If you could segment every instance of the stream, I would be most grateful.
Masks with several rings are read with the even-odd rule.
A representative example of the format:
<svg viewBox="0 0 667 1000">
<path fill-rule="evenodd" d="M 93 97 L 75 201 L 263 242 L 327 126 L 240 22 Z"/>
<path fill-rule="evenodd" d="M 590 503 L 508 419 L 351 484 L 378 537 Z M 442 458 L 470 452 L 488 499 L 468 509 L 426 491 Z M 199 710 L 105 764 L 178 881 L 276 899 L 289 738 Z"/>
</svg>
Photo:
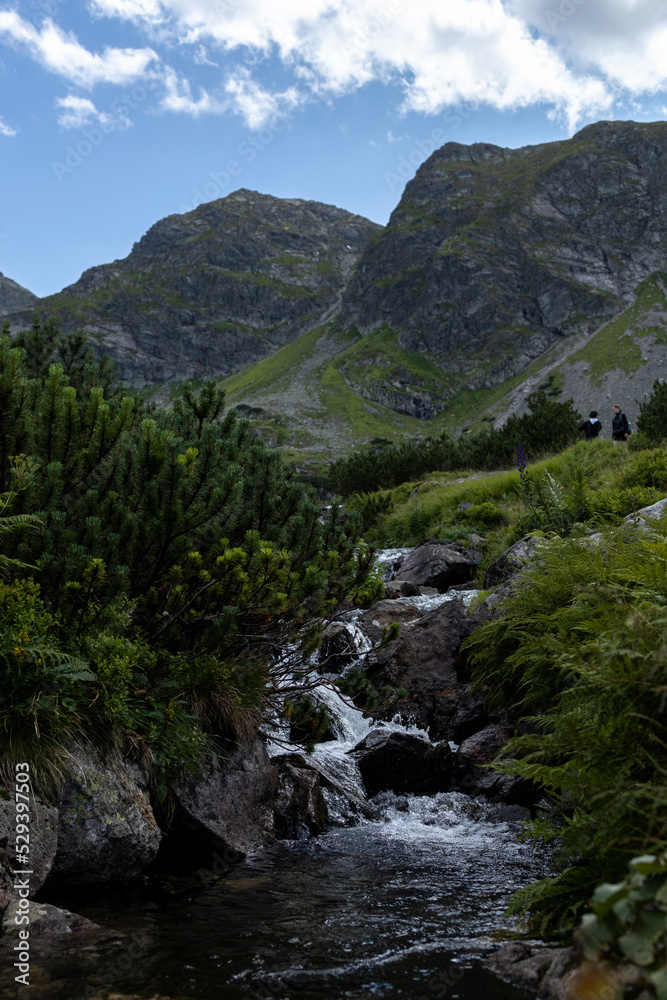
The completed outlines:
<svg viewBox="0 0 667 1000">
<path fill-rule="evenodd" d="M 373 818 L 352 819 L 348 802 L 366 798 L 357 767 L 348 752 L 375 726 L 326 685 L 316 691 L 328 703 L 339 738 L 317 746 L 312 757 L 318 768 L 345 789 L 346 796 L 325 790 L 331 827 L 316 840 L 276 842 L 269 850 L 218 870 L 188 870 L 186 857 L 181 871 L 150 873 L 129 886 L 86 894 L 60 891 L 57 898 L 43 899 L 87 917 L 110 932 L 102 939 L 88 939 L 74 951 L 67 948 L 66 935 L 49 943 L 37 938 L 31 958 L 30 996 L 47 1000 L 84 1000 L 106 994 L 168 997 L 172 1000 L 319 1000 L 372 997 L 411 1000 L 527 1000 L 524 992 L 502 983 L 479 962 L 512 933 L 513 923 L 504 913 L 512 892 L 549 872 L 549 856 L 518 840 L 521 824 L 510 809 L 453 792 L 424 797 L 381 793 L 372 800 Z M 0 998 L 23 997 L 23 988 L 13 983 L 7 954 L 0 955 Z M 451 597 L 419 598 L 426 609 Z M 285 752 L 284 745 L 268 745 L 271 755 Z M 354 613 L 348 616 L 350 630 L 355 630 Z M 383 725 L 406 732 L 397 722 Z"/>
</svg>

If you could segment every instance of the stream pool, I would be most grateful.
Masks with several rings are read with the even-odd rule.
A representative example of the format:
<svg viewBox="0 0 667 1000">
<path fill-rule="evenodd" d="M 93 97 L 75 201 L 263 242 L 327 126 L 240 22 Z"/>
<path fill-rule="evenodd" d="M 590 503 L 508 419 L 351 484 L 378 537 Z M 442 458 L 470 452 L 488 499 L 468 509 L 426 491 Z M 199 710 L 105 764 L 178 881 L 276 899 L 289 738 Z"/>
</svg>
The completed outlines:
<svg viewBox="0 0 667 1000">
<path fill-rule="evenodd" d="M 544 873 L 549 861 L 516 839 L 520 824 L 501 820 L 501 812 L 458 793 L 443 793 L 434 797 L 400 797 L 386 792 L 374 800 L 379 818 L 353 827 L 334 828 L 315 841 L 278 843 L 263 855 L 250 856 L 221 875 L 207 870 L 147 876 L 131 888 L 93 897 L 60 895 L 51 900 L 127 937 L 87 943 L 74 952 L 64 938 L 41 955 L 37 938 L 33 955 L 30 996 L 54 1000 L 81 1000 L 99 995 L 105 988 L 119 994 L 161 995 L 178 1000 L 323 1000 L 327 998 L 382 998 L 476 1000 L 524 1000 L 525 994 L 498 981 L 478 964 L 511 927 L 504 913 L 509 893 Z M 0 997 L 24 996 L 7 978 L 0 980 Z M 6 975 L 9 963 L 2 955 L 1 969 Z"/>
</svg>

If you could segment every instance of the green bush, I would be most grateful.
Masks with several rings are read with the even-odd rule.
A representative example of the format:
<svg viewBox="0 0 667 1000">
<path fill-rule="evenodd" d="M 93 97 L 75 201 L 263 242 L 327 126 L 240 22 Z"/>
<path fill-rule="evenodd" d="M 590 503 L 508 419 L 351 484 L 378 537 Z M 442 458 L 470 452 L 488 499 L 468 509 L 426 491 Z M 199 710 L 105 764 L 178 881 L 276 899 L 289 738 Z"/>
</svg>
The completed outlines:
<svg viewBox="0 0 667 1000">
<path fill-rule="evenodd" d="M 649 397 L 640 402 L 640 414 L 637 421 L 637 428 L 648 442 L 652 444 L 658 444 L 667 438 L 667 382 L 656 380 L 653 385 L 652 392 Z"/>
<path fill-rule="evenodd" d="M 275 655 L 280 647 L 298 647 L 307 661 L 328 619 L 352 594 L 373 598 L 382 584 L 370 573 L 372 553 L 359 539 L 359 519 L 333 509 L 325 519 L 312 489 L 296 481 L 291 471 L 250 432 L 247 423 L 224 409 L 224 394 L 209 382 L 197 395 L 187 388 L 170 410 L 150 410 L 123 392 L 110 376 L 108 363 L 94 364 L 84 340 L 60 338 L 53 327 L 36 324 L 14 344 L 0 338 L 0 487 L 10 498 L 6 513 L 16 527 L 36 522 L 40 530 L 4 532 L 0 517 L 3 567 L 15 574 L 18 560 L 37 584 L 49 626 L 33 656 L 27 652 L 19 672 L 7 645 L 15 718 L 35 719 L 35 712 L 50 712 L 60 726 L 79 727 L 108 739 L 125 735 L 152 760 L 159 799 L 164 797 L 169 775 L 194 766 L 214 750 L 211 740 L 239 739 L 279 710 L 286 662 Z M 42 672 L 57 672 L 57 694 L 41 699 Z M 3 761 L 16 751 L 16 724 L 7 720 Z M 38 719 L 31 738 L 38 744 L 45 730 Z"/>
<path fill-rule="evenodd" d="M 485 687 L 487 707 L 502 705 L 517 719 L 529 720 L 532 731 L 511 741 L 503 769 L 539 783 L 547 795 L 550 804 L 532 824 L 533 836 L 554 839 L 562 872 L 518 893 L 514 903 L 516 911 L 529 910 L 539 932 L 562 932 L 574 924 L 597 884 L 620 878 L 633 854 L 662 847 L 667 841 L 667 582 L 664 567 L 667 556 L 667 522 L 657 522 L 655 536 L 624 528 L 607 532 L 598 540 L 555 539 L 542 542 L 537 565 L 525 575 L 503 605 L 503 615 L 477 629 L 466 645 L 473 662 L 475 684 Z"/>
<path fill-rule="evenodd" d="M 592 913 L 584 915 L 581 926 L 576 935 L 577 942 L 585 960 L 602 966 L 603 979 L 616 987 L 616 996 L 626 995 L 624 988 L 630 988 L 635 996 L 637 991 L 646 990 L 658 1000 L 667 1000 L 667 854 L 647 855 L 635 858 L 630 862 L 628 875 L 618 884 L 602 884 L 596 889 L 591 903 Z"/>
<path fill-rule="evenodd" d="M 639 486 L 644 487 L 653 487 L 667 494 L 667 452 L 662 448 L 658 448 L 633 456 L 631 460 L 623 470 L 620 476 L 620 482 L 621 486 L 632 488 Z"/>
<path fill-rule="evenodd" d="M 529 412 L 521 417 L 511 416 L 503 427 L 498 429 L 484 429 L 475 434 L 462 435 L 454 441 L 443 435 L 439 438 L 361 450 L 351 457 L 333 462 L 330 472 L 332 482 L 340 495 L 347 496 L 355 492 L 385 489 L 416 478 L 432 470 L 477 469 L 496 469 L 514 465 L 517 445 L 521 441 L 531 461 L 545 454 L 561 451 L 578 439 L 578 427 L 582 417 L 573 408 L 572 401 L 556 402 L 540 390 L 528 397 Z"/>
<path fill-rule="evenodd" d="M 506 511 L 499 506 L 489 501 L 480 503 L 464 504 L 460 504 L 454 512 L 454 520 L 489 527 L 496 527 L 508 524 L 509 519 Z"/>
</svg>

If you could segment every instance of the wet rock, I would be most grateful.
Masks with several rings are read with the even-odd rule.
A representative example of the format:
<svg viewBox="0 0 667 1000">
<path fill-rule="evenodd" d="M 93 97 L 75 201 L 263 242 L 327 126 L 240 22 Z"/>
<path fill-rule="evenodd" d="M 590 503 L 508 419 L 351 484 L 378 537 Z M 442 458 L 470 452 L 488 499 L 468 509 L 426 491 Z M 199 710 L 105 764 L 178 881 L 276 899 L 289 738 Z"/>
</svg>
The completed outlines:
<svg viewBox="0 0 667 1000">
<path fill-rule="evenodd" d="M 273 806 L 278 786 L 278 776 L 261 741 L 256 739 L 245 744 L 231 747 L 228 759 L 203 777 L 193 776 L 174 785 L 173 790 L 176 806 L 174 818 L 169 833 L 183 845 L 190 843 L 194 851 L 222 851 L 226 849 L 246 853 L 268 845 L 274 837 L 274 821 Z"/>
<path fill-rule="evenodd" d="M 405 597 L 411 597 L 420 596 L 423 590 L 433 588 L 423 588 L 418 586 L 413 583 L 406 581 L 401 581 L 395 580 L 385 585 L 385 598 L 390 600 Z M 433 589 L 434 594 L 439 592 Z"/>
<path fill-rule="evenodd" d="M 467 663 L 460 653 L 460 645 L 472 632 L 478 620 L 468 617 L 462 601 L 457 599 L 449 602 L 417 619 L 407 620 L 402 626 L 398 639 L 384 649 L 369 656 L 365 671 L 371 682 L 377 689 L 385 685 L 408 690 L 408 697 L 393 708 L 404 721 L 414 720 L 435 741 L 446 739 L 459 743 L 488 724 L 488 716 L 483 708 L 483 692 L 472 693 Z M 381 622 L 380 609 L 387 603 L 395 607 L 399 602 L 382 602 L 361 619 L 368 631 L 375 620 Z"/>
<path fill-rule="evenodd" d="M 523 942 L 515 941 L 505 945 L 484 960 L 483 964 L 500 978 L 517 986 L 525 988 L 547 1000 L 572 1000 L 572 985 L 577 972 L 577 959 L 573 948 L 532 948 Z"/>
<path fill-rule="evenodd" d="M 357 822 L 362 818 L 375 819 L 375 809 L 363 798 L 361 789 L 357 792 L 330 773 L 318 758 L 299 752 L 292 752 L 272 757 L 272 762 L 279 770 L 286 765 L 290 765 L 295 769 L 315 772 L 319 776 L 320 784 L 328 811 L 329 824 L 348 825 Z"/>
<path fill-rule="evenodd" d="M 538 799 L 538 790 L 534 784 L 522 778 L 497 773 L 487 766 L 498 759 L 509 738 L 508 732 L 498 725 L 491 725 L 471 736 L 462 743 L 454 758 L 453 767 L 454 784 L 456 789 L 471 795 L 482 795 L 491 800 L 527 808 Z"/>
<path fill-rule="evenodd" d="M 331 622 L 324 630 L 322 642 L 318 654 L 319 669 L 323 672 L 338 674 L 357 657 L 359 653 L 355 639 L 355 631 L 353 627 L 337 622 Z"/>
<path fill-rule="evenodd" d="M 30 898 L 41 888 L 50 871 L 56 856 L 58 833 L 58 811 L 56 807 L 46 805 L 38 797 L 30 795 L 29 807 L 30 823 L 30 868 L 32 872 L 30 876 Z M 13 872 L 17 865 L 15 861 L 16 811 L 16 803 L 4 789 L 0 789 L 0 912 L 18 897 L 14 886 L 16 879 Z"/>
<path fill-rule="evenodd" d="M 418 607 L 405 598 L 383 600 L 375 604 L 359 618 L 358 625 L 374 644 L 380 641 L 383 628 L 388 628 L 395 622 L 402 624 L 416 621 L 423 614 Z"/>
<path fill-rule="evenodd" d="M 428 795 L 447 790 L 451 787 L 451 762 L 452 752 L 447 742 L 434 745 L 424 738 L 410 734 L 377 729 L 370 732 L 366 738 L 351 751 L 357 761 L 367 792 L 371 796 L 383 791 L 392 791 L 398 794 Z"/>
<path fill-rule="evenodd" d="M 328 814 L 326 803 L 320 785 L 320 775 L 315 770 L 295 767 L 287 761 L 278 759 L 274 762 L 278 775 L 279 784 L 274 807 L 275 817 L 275 834 L 278 839 L 291 839 L 304 840 L 321 833 L 326 829 Z"/>
<path fill-rule="evenodd" d="M 37 936 L 50 937 L 65 935 L 87 933 L 91 934 L 106 933 L 102 927 L 82 916 L 66 909 L 62 909 L 50 904 L 31 902 L 29 912 L 29 922 L 30 940 Z M 5 913 L 2 923 L 2 936 L 15 936 L 20 928 L 15 919 L 19 913 L 19 905 L 17 900 L 10 904 Z"/>
<path fill-rule="evenodd" d="M 481 552 L 473 552 L 453 543 L 443 543 L 436 540 L 430 540 L 420 543 L 405 560 L 401 568 L 394 578 L 394 584 L 405 582 L 420 586 L 432 587 L 441 592 L 445 592 L 451 587 L 466 583 L 475 575 L 481 561 Z"/>
<path fill-rule="evenodd" d="M 115 751 L 104 760 L 92 747 L 74 749 L 72 773 L 64 784 L 58 808 L 58 847 L 49 879 L 58 882 L 67 881 L 68 885 L 91 885 L 105 882 L 130 880 L 148 867 L 157 855 L 162 837 L 150 805 L 146 776 L 138 766 L 124 759 Z"/>
<path fill-rule="evenodd" d="M 526 536 L 515 543 L 488 567 L 484 579 L 484 588 L 488 589 L 514 579 L 524 570 L 535 562 L 540 540 L 531 536 Z"/>
</svg>

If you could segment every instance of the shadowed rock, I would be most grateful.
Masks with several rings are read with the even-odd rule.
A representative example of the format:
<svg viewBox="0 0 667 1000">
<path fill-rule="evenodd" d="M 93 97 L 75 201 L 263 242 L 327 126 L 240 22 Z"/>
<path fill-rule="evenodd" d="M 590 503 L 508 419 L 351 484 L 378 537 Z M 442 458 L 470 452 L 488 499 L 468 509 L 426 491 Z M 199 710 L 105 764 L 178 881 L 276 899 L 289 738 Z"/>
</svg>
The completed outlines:
<svg viewBox="0 0 667 1000">
<path fill-rule="evenodd" d="M 470 551 L 458 545 L 430 540 L 423 542 L 409 554 L 392 582 L 395 587 L 405 583 L 420 587 L 431 587 L 443 593 L 452 587 L 469 582 L 478 569 L 481 559 L 480 553 Z"/>
<path fill-rule="evenodd" d="M 446 741 L 435 745 L 422 737 L 410 734 L 377 729 L 371 731 L 366 738 L 351 751 L 357 761 L 368 795 L 372 796 L 382 791 L 392 791 L 399 794 L 429 795 L 448 790 L 451 785 L 451 764 L 452 752 Z"/>
</svg>

